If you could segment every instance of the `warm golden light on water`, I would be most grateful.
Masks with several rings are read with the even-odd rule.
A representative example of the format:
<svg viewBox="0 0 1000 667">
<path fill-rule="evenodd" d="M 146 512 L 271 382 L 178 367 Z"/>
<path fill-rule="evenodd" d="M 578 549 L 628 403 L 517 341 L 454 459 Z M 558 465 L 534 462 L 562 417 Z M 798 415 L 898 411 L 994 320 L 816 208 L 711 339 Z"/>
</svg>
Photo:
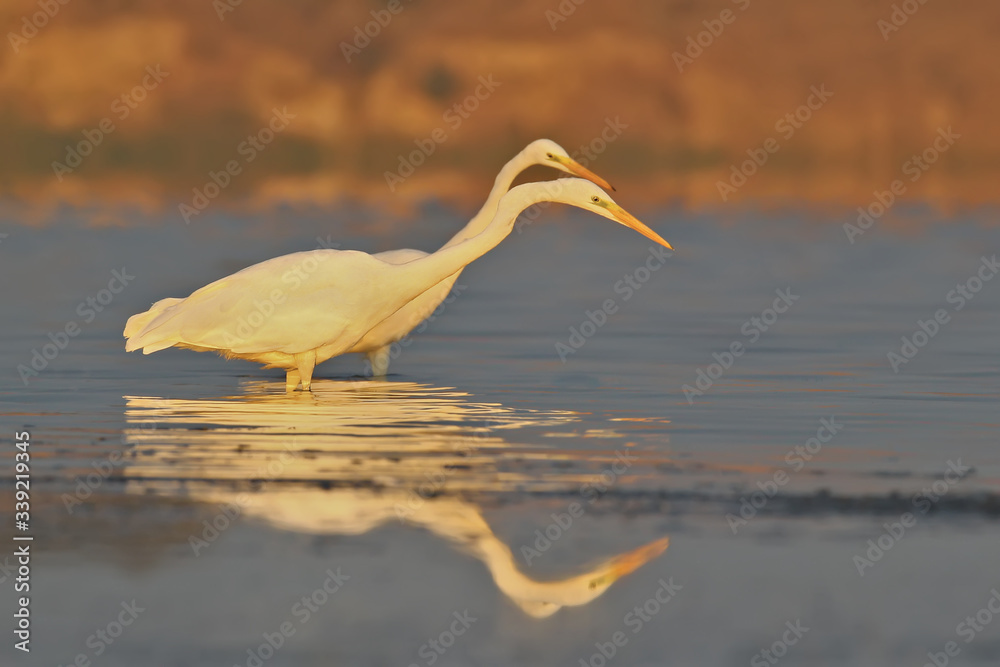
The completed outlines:
<svg viewBox="0 0 1000 667">
<path fill-rule="evenodd" d="M 668 542 L 666 537 L 603 561 L 582 574 L 555 580 L 536 580 L 523 573 L 512 548 L 501 541 L 483 517 L 481 505 L 467 497 L 477 492 L 546 487 L 544 475 L 503 470 L 507 462 L 574 460 L 574 455 L 597 465 L 609 460 L 610 454 L 537 448 L 509 442 L 519 429 L 569 426 L 577 419 L 573 412 L 533 411 L 471 401 L 468 393 L 410 382 L 319 381 L 309 394 L 286 394 L 281 386 L 265 382 L 246 383 L 244 395 L 215 399 L 172 399 L 126 396 L 126 442 L 137 452 L 123 471 L 131 493 L 169 495 L 220 506 L 239 507 L 234 512 L 282 530 L 315 534 L 360 535 L 387 523 L 400 522 L 421 527 L 485 563 L 499 589 L 528 615 L 543 618 L 566 606 L 586 605 L 619 579 L 665 552 Z M 593 482 L 593 475 L 562 474 L 561 485 Z"/>
</svg>

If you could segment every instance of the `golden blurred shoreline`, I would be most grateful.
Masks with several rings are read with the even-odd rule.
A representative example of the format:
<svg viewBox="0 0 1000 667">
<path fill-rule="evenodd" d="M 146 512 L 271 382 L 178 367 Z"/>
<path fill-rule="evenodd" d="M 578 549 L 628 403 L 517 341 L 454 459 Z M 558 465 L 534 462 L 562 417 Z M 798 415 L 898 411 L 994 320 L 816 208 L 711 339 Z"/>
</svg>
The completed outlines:
<svg viewBox="0 0 1000 667">
<path fill-rule="evenodd" d="M 944 212 L 989 206 L 999 201 L 1000 135 L 995 129 L 1000 94 L 995 86 L 1000 5 L 981 0 L 955 5 L 927 2 L 891 30 L 894 4 L 861 0 L 818 4 L 779 0 L 684 1 L 572 4 L 539 1 L 449 3 L 433 0 L 395 5 L 304 0 L 289 6 L 239 4 L 222 13 L 198 0 L 67 3 L 26 38 L 39 5 L 33 0 L 11 0 L 0 11 L 6 37 L 0 56 L 0 153 L 0 198 L 30 212 L 25 222 L 44 221 L 63 203 L 82 208 L 125 205 L 167 214 L 202 197 L 212 206 L 264 208 L 284 203 L 328 206 L 351 200 L 402 212 L 430 199 L 465 209 L 481 203 L 499 167 L 528 141 L 543 136 L 556 140 L 617 186 L 624 206 L 676 203 L 693 210 L 811 205 L 849 210 L 870 204 L 898 178 L 905 187 L 896 200 L 927 205 Z M 948 128 L 959 137 L 924 170 L 906 170 Z M 757 155 L 744 184 L 732 188 L 733 171 Z M 284 110 L 286 126 L 268 135 L 268 124 Z M 530 178 L 552 177 L 539 169 Z"/>
</svg>

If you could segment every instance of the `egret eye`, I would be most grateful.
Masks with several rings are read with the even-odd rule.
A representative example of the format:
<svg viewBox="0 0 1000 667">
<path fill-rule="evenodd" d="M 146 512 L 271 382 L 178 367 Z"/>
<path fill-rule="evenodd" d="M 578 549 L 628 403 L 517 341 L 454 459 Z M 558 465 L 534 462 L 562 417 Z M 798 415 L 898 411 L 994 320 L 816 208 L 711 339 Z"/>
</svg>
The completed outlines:
<svg viewBox="0 0 1000 667">
<path fill-rule="evenodd" d="M 546 157 L 549 159 L 553 159 L 554 157 L 552 153 L 546 153 Z"/>
<path fill-rule="evenodd" d="M 597 196 L 592 196 L 591 200 L 592 200 L 593 203 L 598 203 L 600 202 L 600 198 Z"/>
</svg>

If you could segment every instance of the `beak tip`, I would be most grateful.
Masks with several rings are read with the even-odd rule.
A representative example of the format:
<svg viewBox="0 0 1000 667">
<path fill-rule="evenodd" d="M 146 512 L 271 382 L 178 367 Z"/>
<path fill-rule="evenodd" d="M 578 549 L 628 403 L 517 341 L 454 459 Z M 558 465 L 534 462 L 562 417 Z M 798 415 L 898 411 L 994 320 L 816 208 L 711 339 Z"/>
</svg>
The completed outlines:
<svg viewBox="0 0 1000 667">
<path fill-rule="evenodd" d="M 660 555 L 667 550 L 670 542 L 669 537 L 662 537 L 631 552 L 619 558 L 615 571 L 616 579 L 633 572 Z"/>
<path fill-rule="evenodd" d="M 599 176 L 592 171 L 571 159 L 570 157 L 568 165 L 564 163 L 564 170 L 573 175 L 590 181 L 596 184 L 606 190 L 616 191 L 616 188 L 605 179 Z"/>
</svg>

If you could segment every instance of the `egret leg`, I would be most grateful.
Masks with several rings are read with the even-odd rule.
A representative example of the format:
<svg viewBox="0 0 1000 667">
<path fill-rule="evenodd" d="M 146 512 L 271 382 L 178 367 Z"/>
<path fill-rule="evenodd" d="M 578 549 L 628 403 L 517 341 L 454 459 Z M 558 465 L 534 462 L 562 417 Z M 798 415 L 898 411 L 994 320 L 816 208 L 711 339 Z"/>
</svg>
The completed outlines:
<svg viewBox="0 0 1000 667">
<path fill-rule="evenodd" d="M 315 350 L 307 352 L 293 355 L 298 369 L 298 373 L 300 377 L 303 391 L 310 391 L 311 381 L 316 359 Z"/>
<path fill-rule="evenodd" d="M 291 392 L 295 391 L 299 384 L 300 380 L 300 372 L 296 369 L 288 369 L 286 377 L 286 392 Z"/>
<path fill-rule="evenodd" d="M 387 373 L 390 361 L 390 346 L 387 345 L 370 352 L 366 355 L 371 368 L 372 376 L 377 377 L 384 377 Z"/>
</svg>

